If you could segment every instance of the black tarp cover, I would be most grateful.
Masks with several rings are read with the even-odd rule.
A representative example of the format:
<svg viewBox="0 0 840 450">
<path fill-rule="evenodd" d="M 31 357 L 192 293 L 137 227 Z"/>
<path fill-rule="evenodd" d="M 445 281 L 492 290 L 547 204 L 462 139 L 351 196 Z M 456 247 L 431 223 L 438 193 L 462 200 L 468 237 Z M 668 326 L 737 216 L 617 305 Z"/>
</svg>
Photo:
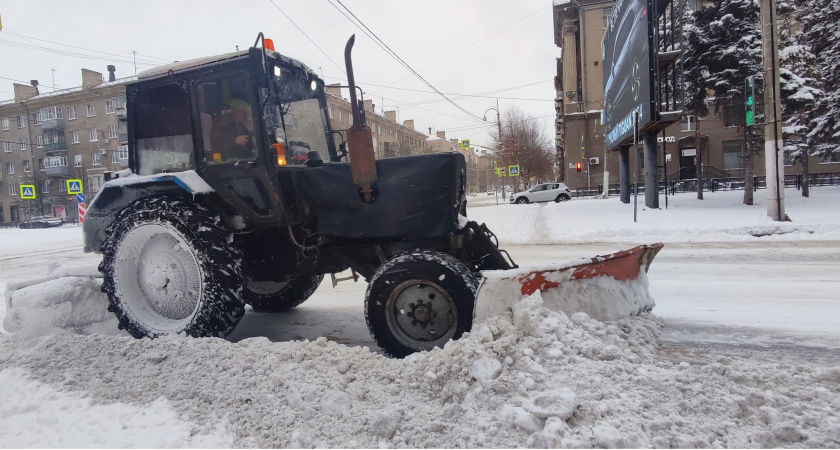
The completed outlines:
<svg viewBox="0 0 840 450">
<path fill-rule="evenodd" d="M 316 217 L 319 235 L 345 238 L 413 240 L 439 238 L 459 229 L 458 215 L 465 198 L 465 157 L 458 152 L 381 159 L 376 161 L 378 180 L 373 186 L 378 195 L 374 203 L 366 204 L 361 200 L 358 187 L 352 184 L 349 163 L 332 163 L 305 169 L 300 172 L 301 194 L 310 214 Z"/>
</svg>

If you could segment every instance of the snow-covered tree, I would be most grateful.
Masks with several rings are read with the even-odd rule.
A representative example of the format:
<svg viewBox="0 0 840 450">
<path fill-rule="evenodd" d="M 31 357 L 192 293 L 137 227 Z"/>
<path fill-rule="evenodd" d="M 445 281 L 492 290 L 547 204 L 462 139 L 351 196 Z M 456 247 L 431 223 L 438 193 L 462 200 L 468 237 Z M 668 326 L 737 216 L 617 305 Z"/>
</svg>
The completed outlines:
<svg viewBox="0 0 840 450">
<path fill-rule="evenodd" d="M 810 47 L 810 52 L 816 56 L 814 66 L 814 76 L 821 81 L 824 95 L 817 99 L 811 115 L 810 130 L 807 135 L 807 142 L 812 147 L 813 155 L 825 158 L 840 156 L 840 3 L 836 0 L 807 0 L 802 17 L 802 43 Z"/>
<path fill-rule="evenodd" d="M 686 72 L 687 83 L 695 85 L 693 92 L 698 96 L 695 100 L 695 108 L 699 107 L 704 95 L 698 88 L 702 86 L 713 91 L 715 111 L 717 112 L 728 106 L 743 103 L 745 78 L 761 74 L 761 38 L 759 26 L 759 4 L 757 0 L 714 0 L 694 14 L 694 32 L 690 26 L 688 32 L 696 34 L 695 49 L 691 49 L 692 41 L 688 41 L 687 57 L 696 73 Z M 761 127 L 753 126 L 745 129 L 746 143 L 743 159 L 745 170 L 745 185 L 744 204 L 753 204 L 752 176 L 753 172 L 753 157 L 763 150 L 763 131 Z M 762 98 L 760 82 L 757 78 L 756 99 Z"/>
<path fill-rule="evenodd" d="M 783 119 L 785 123 L 783 130 L 784 148 L 794 162 L 801 162 L 803 171 L 802 196 L 809 197 L 808 168 L 808 160 L 810 144 L 807 138 L 809 128 L 808 124 L 813 115 L 813 107 L 823 93 L 818 87 L 815 67 L 816 57 L 810 50 L 810 46 L 802 42 L 801 25 L 805 9 L 801 5 L 805 1 L 781 0 L 777 4 L 779 37 L 780 79 Z"/>
<path fill-rule="evenodd" d="M 684 80 L 683 85 L 683 107 L 687 115 L 693 115 L 695 119 L 695 146 L 697 154 L 696 158 L 697 198 L 703 200 L 702 158 L 702 151 L 700 137 L 700 117 L 708 116 L 707 95 L 708 97 L 707 80 L 709 73 L 705 57 L 708 53 L 710 44 L 705 34 L 706 28 L 696 25 L 709 23 L 714 13 L 712 9 L 706 8 L 695 12 L 690 10 L 684 12 L 683 40 L 685 44 L 683 59 Z"/>
</svg>

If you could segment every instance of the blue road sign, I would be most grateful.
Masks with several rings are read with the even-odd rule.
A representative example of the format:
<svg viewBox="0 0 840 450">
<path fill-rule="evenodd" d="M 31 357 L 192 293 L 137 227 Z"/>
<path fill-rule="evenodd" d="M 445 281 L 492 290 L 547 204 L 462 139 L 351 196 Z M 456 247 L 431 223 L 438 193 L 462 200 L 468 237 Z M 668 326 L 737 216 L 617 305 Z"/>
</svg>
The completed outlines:
<svg viewBox="0 0 840 450">
<path fill-rule="evenodd" d="M 85 203 L 86 199 L 86 197 L 84 193 L 79 193 L 76 195 L 76 199 L 77 203 Z"/>
<path fill-rule="evenodd" d="M 77 194 L 82 192 L 82 185 L 81 180 L 67 180 L 67 188 L 68 194 Z"/>
</svg>

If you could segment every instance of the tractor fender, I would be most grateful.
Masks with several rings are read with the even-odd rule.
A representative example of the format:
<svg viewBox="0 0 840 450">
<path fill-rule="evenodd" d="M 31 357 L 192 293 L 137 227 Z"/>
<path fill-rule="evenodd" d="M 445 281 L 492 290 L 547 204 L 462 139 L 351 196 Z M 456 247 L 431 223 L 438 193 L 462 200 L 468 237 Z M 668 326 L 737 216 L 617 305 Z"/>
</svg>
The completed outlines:
<svg viewBox="0 0 840 450">
<path fill-rule="evenodd" d="M 213 194 L 214 190 L 193 170 L 183 172 L 148 175 L 129 175 L 114 179 L 105 183 L 92 200 L 87 208 L 83 223 L 84 251 L 89 252 L 100 253 L 100 248 L 106 237 L 105 232 L 118 211 L 124 208 L 131 203 L 142 198 L 154 196 L 170 196 L 174 198 L 194 199 L 197 194 Z"/>
</svg>

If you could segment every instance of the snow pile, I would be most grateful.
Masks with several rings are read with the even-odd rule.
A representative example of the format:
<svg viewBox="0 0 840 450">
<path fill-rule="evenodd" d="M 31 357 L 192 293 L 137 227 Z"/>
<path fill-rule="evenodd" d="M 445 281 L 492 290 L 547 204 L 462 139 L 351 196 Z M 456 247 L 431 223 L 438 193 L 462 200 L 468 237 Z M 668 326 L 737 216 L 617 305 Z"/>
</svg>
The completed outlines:
<svg viewBox="0 0 840 450">
<path fill-rule="evenodd" d="M 194 425 L 181 420 L 168 401 L 162 397 L 143 407 L 120 403 L 94 404 L 89 400 L 76 395 L 64 393 L 42 383 L 30 381 L 25 370 L 18 369 L 0 370 L 0 384 L 10 392 L 0 403 L 0 433 L 3 437 L 3 447 L 9 448 L 44 447 L 67 448 L 82 448 L 86 447 L 109 448 L 123 447 L 127 443 L 137 448 L 223 448 L 232 446 L 233 438 L 225 429 L 225 422 L 218 422 L 210 434 L 193 433 Z M 73 423 L 72 427 L 58 426 Z"/>
<path fill-rule="evenodd" d="M 16 290 L 10 297 L 11 308 L 7 310 L 3 323 L 5 330 L 23 338 L 57 333 L 61 334 L 70 332 L 86 334 L 95 333 L 112 334 L 123 333 L 117 330 L 117 319 L 107 311 L 108 299 L 100 290 L 100 280 L 81 277 L 67 277 L 48 281 Z"/>
<path fill-rule="evenodd" d="M 717 356 L 705 361 L 708 351 L 674 353 L 658 347 L 662 321 L 648 313 L 614 322 L 599 322 L 579 313 L 571 316 L 546 308 L 538 292 L 516 303 L 511 314 L 492 317 L 461 339 L 434 351 L 415 354 L 403 360 L 388 359 L 363 347 L 349 347 L 321 338 L 314 341 L 273 343 L 262 337 L 234 343 L 214 338 L 198 339 L 176 336 L 139 340 L 118 336 L 52 335 L 36 339 L 0 339 L 0 370 L 18 366 L 38 381 L 89 395 L 91 405 L 121 403 L 140 406 L 151 414 L 163 397 L 195 436 L 211 436 L 222 442 L 228 434 L 236 447 L 695 447 L 837 447 L 840 434 L 840 367 L 824 368 L 731 356 Z M 63 430 L 84 429 L 83 417 L 60 417 L 51 426 Z M 152 434 L 161 432 L 154 424 L 137 423 Z M 28 445 L 48 445 L 46 439 Z M 36 416 L 50 418 L 44 410 Z"/>
</svg>

